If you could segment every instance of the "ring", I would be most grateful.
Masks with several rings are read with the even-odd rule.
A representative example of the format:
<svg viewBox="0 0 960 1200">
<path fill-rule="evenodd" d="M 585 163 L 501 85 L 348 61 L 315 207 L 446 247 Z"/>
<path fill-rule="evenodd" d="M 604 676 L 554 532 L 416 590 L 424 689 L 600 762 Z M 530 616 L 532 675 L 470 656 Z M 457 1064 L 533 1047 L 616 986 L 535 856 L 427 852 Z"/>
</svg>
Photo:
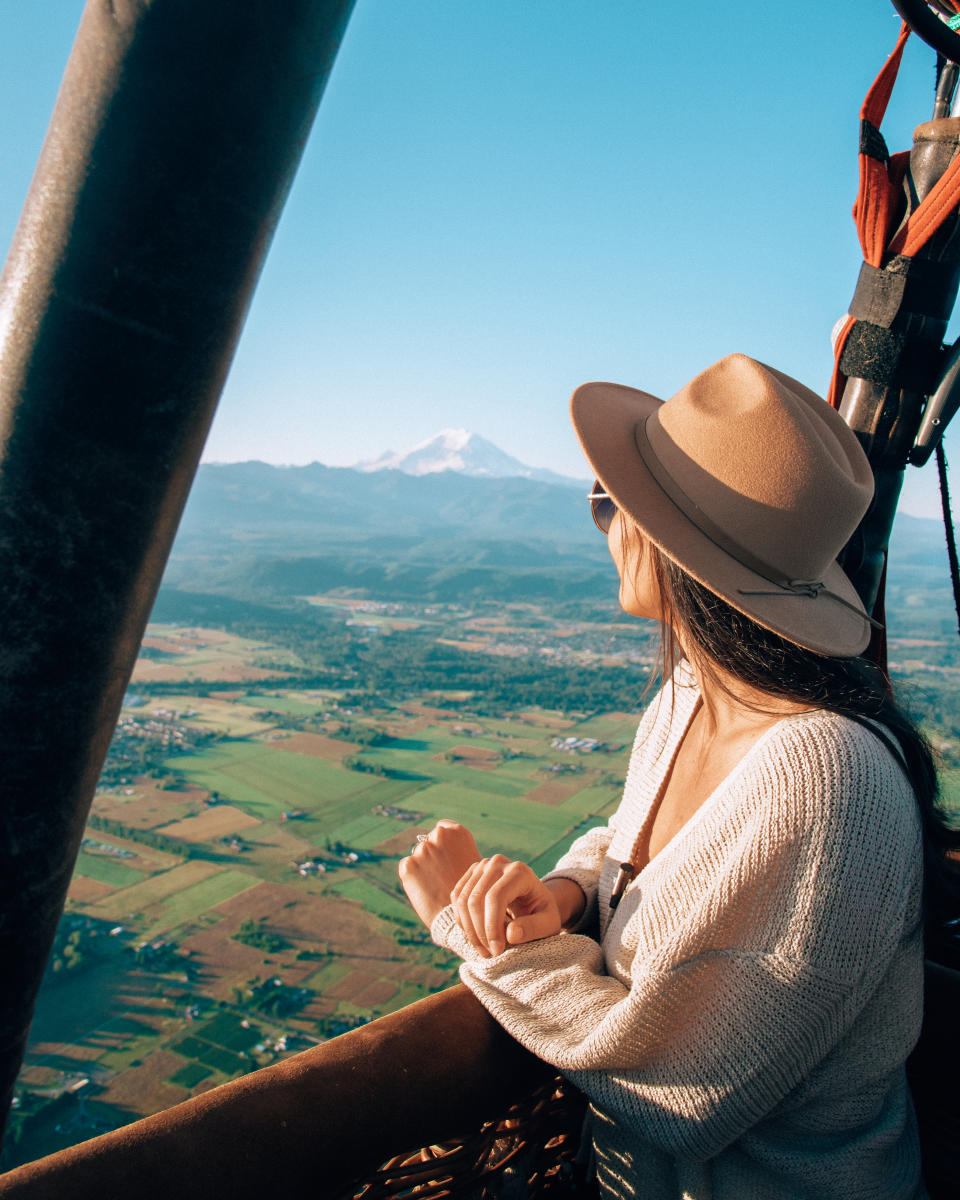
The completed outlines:
<svg viewBox="0 0 960 1200">
<path fill-rule="evenodd" d="M 417 835 L 416 841 L 411 847 L 411 853 L 413 853 L 422 843 L 426 841 L 428 835 L 421 833 Z"/>
</svg>

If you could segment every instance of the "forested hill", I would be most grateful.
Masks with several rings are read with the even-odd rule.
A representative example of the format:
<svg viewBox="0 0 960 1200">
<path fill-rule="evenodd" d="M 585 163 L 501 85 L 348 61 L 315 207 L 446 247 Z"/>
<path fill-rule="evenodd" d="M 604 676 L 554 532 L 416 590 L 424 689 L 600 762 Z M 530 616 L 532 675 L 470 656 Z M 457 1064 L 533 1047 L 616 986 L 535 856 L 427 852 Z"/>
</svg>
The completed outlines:
<svg viewBox="0 0 960 1200">
<path fill-rule="evenodd" d="M 273 536 L 298 541 L 307 533 L 324 539 L 334 537 L 346 545 L 354 537 L 386 534 L 394 537 L 433 538 L 439 533 L 469 533 L 473 536 L 593 541 L 596 531 L 588 512 L 588 483 L 553 484 L 520 477 L 482 478 L 449 470 L 415 477 L 398 470 L 361 471 L 314 464 L 296 467 L 278 467 L 255 461 L 235 464 L 204 464 L 200 467 L 182 523 L 181 541 L 218 534 L 229 538 Z"/>
<path fill-rule="evenodd" d="M 362 471 L 322 466 L 278 467 L 259 462 L 200 466 L 165 582 L 169 586 L 265 601 L 338 590 L 379 599 L 418 599 L 451 603 L 463 598 L 565 600 L 609 593 L 614 575 L 604 542 L 590 518 L 586 484 L 554 484 L 523 478 L 479 478 L 450 470 L 416 477 L 397 470 Z M 893 537 L 888 585 L 891 611 L 910 609 L 949 621 L 950 593 L 943 531 L 938 521 L 899 516 Z"/>
</svg>

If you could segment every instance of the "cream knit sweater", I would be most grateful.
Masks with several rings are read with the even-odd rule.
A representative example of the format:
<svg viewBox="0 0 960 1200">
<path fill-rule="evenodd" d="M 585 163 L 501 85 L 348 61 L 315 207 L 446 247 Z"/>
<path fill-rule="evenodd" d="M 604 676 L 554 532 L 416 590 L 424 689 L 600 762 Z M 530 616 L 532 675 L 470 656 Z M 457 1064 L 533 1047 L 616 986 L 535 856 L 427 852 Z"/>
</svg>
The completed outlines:
<svg viewBox="0 0 960 1200">
<path fill-rule="evenodd" d="M 700 693 L 683 666 L 643 716 L 634 746 L 622 801 L 609 826 L 581 836 L 553 873 L 580 883 L 588 899 L 587 913 L 575 932 L 561 933 L 484 960 L 471 949 L 448 906 L 433 922 L 433 939 L 465 959 L 460 977 L 515 1039 L 568 1076 L 590 1099 L 598 1176 L 604 1196 L 658 1200 L 742 1200 L 923 1197 L 915 1123 L 902 1066 L 919 1033 L 922 1006 L 921 861 L 919 820 L 909 783 L 886 749 L 867 729 L 823 710 L 784 719 L 767 731 L 676 837 L 639 873 L 612 914 L 607 904 L 614 876 L 648 817 Z"/>
</svg>

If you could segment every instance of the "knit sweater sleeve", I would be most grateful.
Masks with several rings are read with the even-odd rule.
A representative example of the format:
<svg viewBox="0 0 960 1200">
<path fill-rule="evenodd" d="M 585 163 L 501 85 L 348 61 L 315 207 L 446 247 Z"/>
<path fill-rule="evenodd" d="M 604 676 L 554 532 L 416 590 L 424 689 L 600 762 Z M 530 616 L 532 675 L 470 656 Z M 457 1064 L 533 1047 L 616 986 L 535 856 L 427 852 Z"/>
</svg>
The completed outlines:
<svg viewBox="0 0 960 1200">
<path fill-rule="evenodd" d="M 910 918 L 920 856 L 915 807 L 907 785 L 886 754 L 855 733 L 823 738 L 802 727 L 770 744 L 728 805 L 717 806 L 647 868 L 665 877 L 649 905 L 637 900 L 614 947 L 577 934 L 559 934 L 485 960 L 474 955 L 448 908 L 434 922 L 433 938 L 466 958 L 460 976 L 497 1020 L 524 1045 L 571 1077 L 603 1111 L 670 1154 L 704 1160 L 718 1153 L 766 1115 L 837 1045 L 875 989 Z M 617 970 L 629 947 L 628 971 Z"/>
<path fill-rule="evenodd" d="M 584 909 L 572 929 L 577 932 L 596 925 L 598 914 L 598 895 L 600 875 L 613 834 L 611 826 L 593 828 L 578 839 L 558 862 L 556 867 L 544 877 L 544 881 L 560 878 L 572 880 L 580 887 L 584 894 L 586 903 Z"/>
</svg>

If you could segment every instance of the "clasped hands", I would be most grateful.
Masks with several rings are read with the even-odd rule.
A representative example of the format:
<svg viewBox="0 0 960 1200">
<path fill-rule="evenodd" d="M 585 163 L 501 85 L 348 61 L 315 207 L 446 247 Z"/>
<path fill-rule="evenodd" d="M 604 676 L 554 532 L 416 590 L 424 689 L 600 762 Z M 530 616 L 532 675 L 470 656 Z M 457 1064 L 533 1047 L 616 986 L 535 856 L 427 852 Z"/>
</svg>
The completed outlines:
<svg viewBox="0 0 960 1200">
<path fill-rule="evenodd" d="M 542 882 L 530 867 L 499 854 L 483 859 L 472 834 L 464 826 L 442 819 L 399 865 L 400 882 L 417 915 L 429 929 L 439 912 L 449 904 L 454 906 L 458 923 L 469 941 L 484 958 L 499 955 L 508 947 L 555 935 L 578 918 L 585 902 L 582 890 L 570 880 L 558 879 Z"/>
</svg>

